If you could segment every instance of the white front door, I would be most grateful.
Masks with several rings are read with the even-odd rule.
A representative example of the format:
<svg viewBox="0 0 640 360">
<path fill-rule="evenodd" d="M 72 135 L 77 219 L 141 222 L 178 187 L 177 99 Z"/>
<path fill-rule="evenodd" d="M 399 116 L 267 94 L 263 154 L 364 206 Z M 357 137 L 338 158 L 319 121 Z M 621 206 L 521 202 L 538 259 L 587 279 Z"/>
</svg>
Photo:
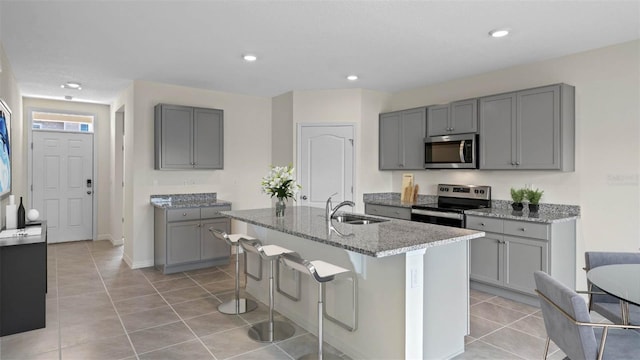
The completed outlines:
<svg viewBox="0 0 640 360">
<path fill-rule="evenodd" d="M 93 196 L 95 185 L 93 181 L 93 134 L 38 131 L 33 131 L 33 165 L 32 172 L 33 176 L 32 203 L 34 208 L 40 211 L 40 218 L 47 221 L 48 231 L 48 242 L 53 243 L 80 240 L 90 240 L 93 236 Z"/>
<path fill-rule="evenodd" d="M 354 125 L 326 124 L 319 125 L 305 124 L 298 124 L 298 148 L 297 155 L 298 180 L 302 187 L 299 193 L 298 204 L 316 207 L 324 207 L 328 197 L 335 193 L 333 200 L 334 206 L 341 201 L 349 200 L 353 201 L 354 193 L 353 185 L 354 163 Z"/>
</svg>

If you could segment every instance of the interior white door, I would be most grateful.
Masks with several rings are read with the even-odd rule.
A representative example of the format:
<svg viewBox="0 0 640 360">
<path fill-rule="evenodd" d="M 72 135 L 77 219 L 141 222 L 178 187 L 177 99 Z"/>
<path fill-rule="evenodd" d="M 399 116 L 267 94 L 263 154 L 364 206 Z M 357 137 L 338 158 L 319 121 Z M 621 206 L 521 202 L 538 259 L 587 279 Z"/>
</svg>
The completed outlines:
<svg viewBox="0 0 640 360">
<path fill-rule="evenodd" d="M 48 243 L 93 239 L 93 195 L 94 191 L 93 176 L 93 134 L 33 131 L 33 184 L 32 201 L 33 207 L 40 211 L 42 219 L 47 221 L 48 231 Z"/>
<path fill-rule="evenodd" d="M 298 180 L 302 187 L 298 200 L 299 204 L 316 207 L 324 207 L 328 197 L 335 193 L 333 197 L 333 204 L 347 200 L 353 201 L 354 193 L 353 185 L 354 163 L 354 125 L 328 124 L 319 125 L 305 124 L 298 124 L 298 147 L 297 156 Z"/>
</svg>

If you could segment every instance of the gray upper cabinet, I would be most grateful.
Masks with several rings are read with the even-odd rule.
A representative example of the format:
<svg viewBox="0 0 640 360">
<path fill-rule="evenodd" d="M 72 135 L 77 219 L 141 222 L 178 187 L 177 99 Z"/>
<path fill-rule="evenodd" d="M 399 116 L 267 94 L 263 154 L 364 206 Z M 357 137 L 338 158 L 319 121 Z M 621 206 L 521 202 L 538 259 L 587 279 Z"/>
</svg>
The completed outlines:
<svg viewBox="0 0 640 360">
<path fill-rule="evenodd" d="M 424 138 L 426 135 L 426 108 L 420 108 L 381 114 L 379 120 L 379 170 L 397 170 L 424 169 Z"/>
<path fill-rule="evenodd" d="M 428 130 L 427 132 L 429 136 L 437 136 L 458 134 L 467 133 L 474 133 L 478 131 L 477 118 L 478 110 L 477 108 L 478 100 L 476 99 L 458 101 L 445 105 L 428 106 Z"/>
<path fill-rule="evenodd" d="M 223 110 L 199 108 L 185 106 L 161 104 L 155 106 L 155 169 L 223 169 Z"/>
<path fill-rule="evenodd" d="M 480 169 L 496 170 L 508 169 L 557 170 L 574 171 L 574 87 L 563 84 L 549 86 L 480 98 Z"/>
</svg>

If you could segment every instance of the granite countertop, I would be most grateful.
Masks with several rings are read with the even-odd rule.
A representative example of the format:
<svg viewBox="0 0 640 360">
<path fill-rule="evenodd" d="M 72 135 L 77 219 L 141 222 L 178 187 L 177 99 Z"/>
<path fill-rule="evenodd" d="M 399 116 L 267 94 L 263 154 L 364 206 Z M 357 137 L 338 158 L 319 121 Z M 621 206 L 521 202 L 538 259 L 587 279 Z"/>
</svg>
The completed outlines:
<svg viewBox="0 0 640 360">
<path fill-rule="evenodd" d="M 330 228 L 325 218 L 325 210 L 306 206 L 286 207 L 285 216 L 281 218 L 275 217 L 275 210 L 272 208 L 219 212 L 223 215 L 251 224 L 352 251 L 374 257 L 383 257 L 402 254 L 412 251 L 485 236 L 485 232 L 393 219 L 379 223 L 364 225 L 353 225 L 332 221 Z"/>
<path fill-rule="evenodd" d="M 175 194 L 155 195 L 151 195 L 150 200 L 152 206 L 165 209 L 185 208 L 204 207 L 216 207 L 231 206 L 231 202 L 217 199 L 217 193 L 196 193 L 192 194 Z"/>
<path fill-rule="evenodd" d="M 542 209 L 537 213 L 530 213 L 526 207 L 524 211 L 517 212 L 510 209 L 500 208 L 485 208 L 487 209 L 468 210 L 464 211 L 466 215 L 472 215 L 499 218 L 509 220 L 527 221 L 531 222 L 546 223 L 551 223 L 569 221 L 577 219 L 579 216 L 579 212 L 569 210 L 567 211 L 555 211 L 551 209 Z"/>
<path fill-rule="evenodd" d="M 363 194 L 363 201 L 365 204 L 369 204 L 390 206 L 410 208 L 415 204 L 437 203 L 437 197 L 432 195 L 425 195 L 419 194 L 416 203 L 410 202 L 401 202 L 400 193 L 369 193 L 367 194 Z"/>
<path fill-rule="evenodd" d="M 520 212 L 516 212 L 511 209 L 511 201 L 503 200 L 491 200 L 491 208 L 471 210 L 466 210 L 464 214 L 514 220 L 544 223 L 551 223 L 575 220 L 580 217 L 580 207 L 576 205 L 568 205 L 541 203 L 539 213 L 530 213 L 526 205 L 524 211 Z M 363 195 L 363 201 L 367 204 L 372 204 L 402 207 L 411 207 L 413 203 L 402 203 L 400 200 L 400 193 L 368 193 Z M 418 195 L 418 201 L 415 203 L 437 203 L 437 196 L 431 195 Z"/>
</svg>

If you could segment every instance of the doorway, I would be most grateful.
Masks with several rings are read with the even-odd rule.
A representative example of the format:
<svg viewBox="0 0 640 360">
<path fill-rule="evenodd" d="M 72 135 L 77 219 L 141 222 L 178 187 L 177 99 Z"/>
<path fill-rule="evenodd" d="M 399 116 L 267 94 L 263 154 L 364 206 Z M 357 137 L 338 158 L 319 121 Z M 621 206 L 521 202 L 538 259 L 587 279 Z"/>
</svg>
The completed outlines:
<svg viewBox="0 0 640 360">
<path fill-rule="evenodd" d="M 324 207 L 329 196 L 336 194 L 332 197 L 334 204 L 346 200 L 354 201 L 354 124 L 324 124 L 298 124 L 297 163 L 297 178 L 302 187 L 299 195 L 298 204 L 315 207 Z"/>
<path fill-rule="evenodd" d="M 93 134 L 49 131 L 34 131 L 32 147 L 32 207 L 39 210 L 41 214 L 41 219 L 47 220 L 47 238 L 50 243 L 93 239 L 93 203 L 95 188 L 93 177 Z"/>
</svg>

